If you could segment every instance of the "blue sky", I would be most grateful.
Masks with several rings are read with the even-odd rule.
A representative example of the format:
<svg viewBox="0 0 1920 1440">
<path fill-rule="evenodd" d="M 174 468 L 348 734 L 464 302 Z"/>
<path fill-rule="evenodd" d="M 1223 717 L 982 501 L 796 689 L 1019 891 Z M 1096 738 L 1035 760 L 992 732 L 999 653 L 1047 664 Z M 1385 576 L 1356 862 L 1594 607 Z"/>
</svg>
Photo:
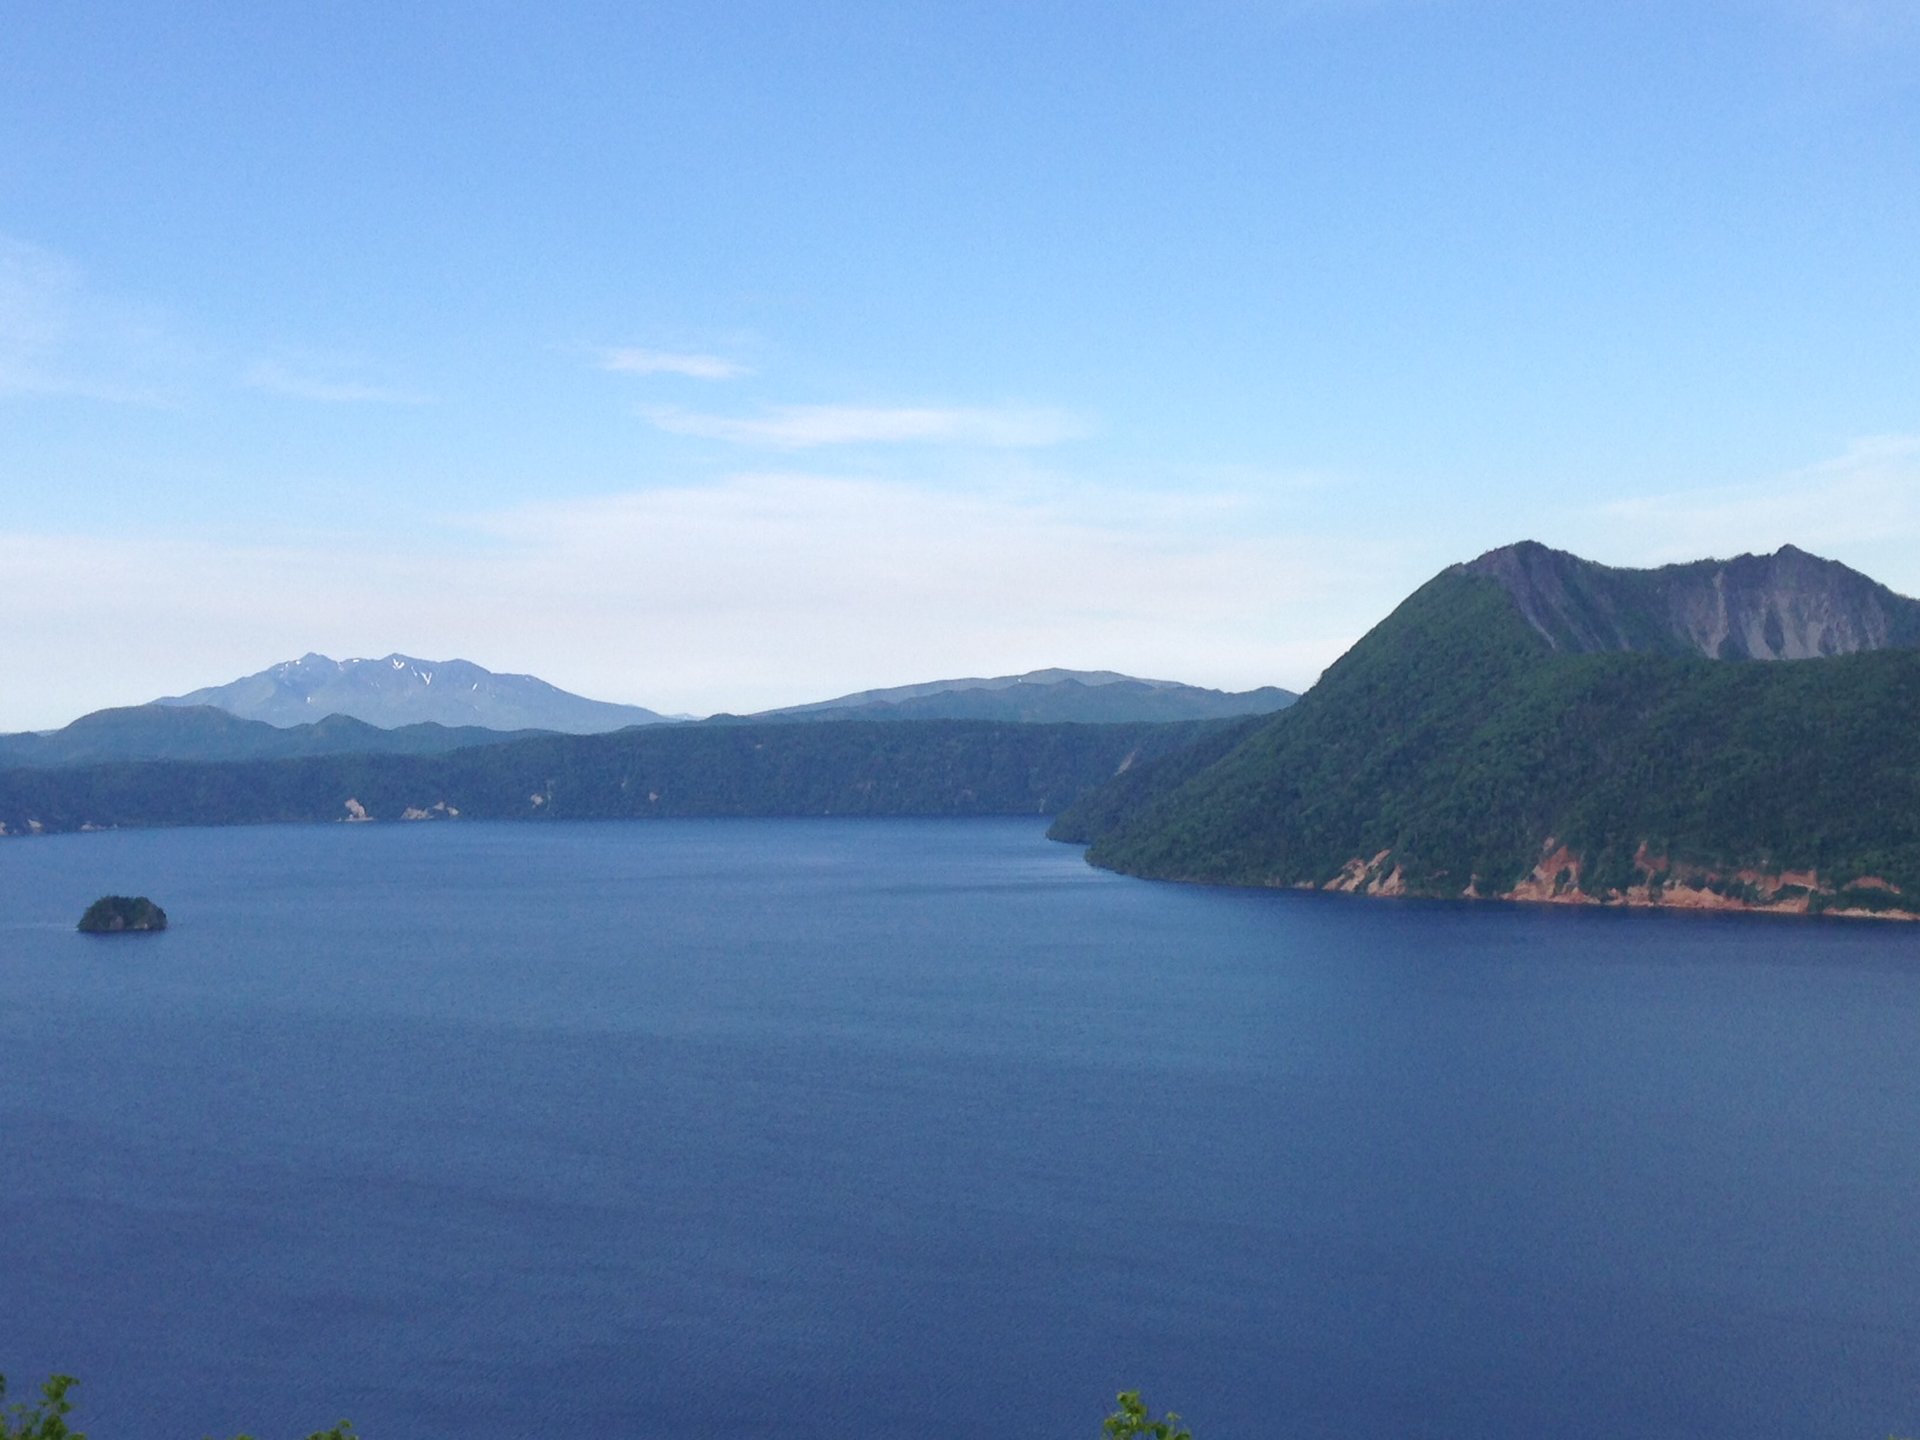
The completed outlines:
<svg viewBox="0 0 1920 1440">
<path fill-rule="evenodd" d="M 1920 594 L 1920 4 L 1907 0 L 1549 3 L 711 4 L 12 6 L 0 39 L 0 729 L 59 724 L 84 710 L 220 682 L 306 651 L 459 657 L 667 711 L 747 710 L 884 684 L 1067 664 L 1231 686 L 1304 685 L 1404 594 L 1445 564 L 1525 536 L 1624 566 L 1801 544 Z"/>
</svg>

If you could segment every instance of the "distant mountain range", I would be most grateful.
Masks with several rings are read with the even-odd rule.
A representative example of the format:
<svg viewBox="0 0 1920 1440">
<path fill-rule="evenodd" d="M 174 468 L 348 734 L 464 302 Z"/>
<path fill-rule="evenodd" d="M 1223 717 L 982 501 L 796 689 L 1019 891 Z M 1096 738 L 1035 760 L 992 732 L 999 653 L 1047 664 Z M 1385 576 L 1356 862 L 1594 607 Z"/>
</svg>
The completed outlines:
<svg viewBox="0 0 1920 1440">
<path fill-rule="evenodd" d="M 1618 570 L 1528 542 L 1491 552 L 1434 577 L 1334 664 L 1296 707 L 1127 771 L 1059 816 L 1055 836 L 1089 842 L 1093 862 L 1140 876 L 1399 894 L 1876 913 L 1920 910 L 1920 605 L 1843 566 L 1796 550 L 1638 571 Z"/>
<path fill-rule="evenodd" d="M 584 699 L 530 675 L 498 674 L 465 660 L 427 661 L 399 654 L 373 659 L 334 660 L 314 652 L 231 682 L 152 702 L 164 706 L 211 706 L 241 718 L 283 727 L 306 724 L 337 714 L 385 729 L 428 722 L 453 727 L 477 726 L 496 731 L 541 730 L 569 733 L 596 733 L 663 721 L 668 718 L 645 708 Z"/>
<path fill-rule="evenodd" d="M 394 654 L 378 660 L 336 661 L 312 654 L 231 683 L 149 703 L 94 712 L 57 731 L 0 735 L 0 765 L 37 768 L 157 760 L 240 761 L 355 754 L 433 754 L 552 733 L 591 733 L 674 720 L 648 710 L 583 699 L 530 676 L 495 674 L 467 661 L 431 662 Z M 713 716 L 713 723 L 730 725 L 808 721 L 981 719 L 1015 723 L 1166 723 L 1268 713 L 1298 698 L 1274 687 L 1238 694 L 1105 672 L 1046 670 L 1019 676 L 941 681 L 859 694 L 749 717 Z M 423 712 L 436 718 L 402 719 Z"/>
<path fill-rule="evenodd" d="M 1168 681 L 1140 679 L 1109 671 L 1078 671 L 1055 668 L 1002 677 L 953 679 L 855 693 L 831 700 L 761 712 L 753 720 L 879 720 L 980 719 L 1034 723 L 1106 723 L 1201 720 L 1270 713 L 1285 708 L 1299 698 L 1294 692 L 1269 686 L 1247 692 L 1226 692 Z"/>
<path fill-rule="evenodd" d="M 213 706 L 154 704 L 95 711 L 54 732 L 0 735 L 0 767 L 39 768 L 150 760 L 236 761 L 369 753 L 433 754 L 476 745 L 494 744 L 549 732 L 530 730 L 506 732 L 473 726 L 450 727 L 427 721 L 386 730 L 338 713 L 308 724 L 285 727 L 240 718 Z"/>
<path fill-rule="evenodd" d="M 241 718 L 281 727 L 301 726 L 337 714 L 387 729 L 423 723 L 504 731 L 544 730 L 565 733 L 597 733 L 675 719 L 644 708 L 585 699 L 529 675 L 496 674 L 466 660 L 426 661 L 403 655 L 338 661 L 313 653 L 229 683 L 151 702 L 166 707 L 210 706 Z M 1235 694 L 1168 681 L 1138 679 L 1113 672 L 1049 669 L 1002 677 L 953 679 L 857 693 L 823 701 L 719 720 L 984 719 L 1035 723 L 1177 721 L 1269 713 L 1293 703 L 1298 695 L 1272 686 Z"/>
</svg>

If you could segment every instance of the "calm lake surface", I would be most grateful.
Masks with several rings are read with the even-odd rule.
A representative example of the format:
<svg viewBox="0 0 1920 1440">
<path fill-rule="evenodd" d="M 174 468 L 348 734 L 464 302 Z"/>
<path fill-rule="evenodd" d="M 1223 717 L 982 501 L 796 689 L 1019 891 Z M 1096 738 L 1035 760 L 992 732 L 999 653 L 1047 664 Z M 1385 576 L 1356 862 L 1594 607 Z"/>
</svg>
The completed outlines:
<svg viewBox="0 0 1920 1440">
<path fill-rule="evenodd" d="M 349 1416 L 369 1440 L 512 1437 L 1092 1437 L 1123 1385 L 1182 1411 L 1202 1440 L 1290 1437 L 1863 1437 L 1920 1432 L 1920 927 L 1381 902 L 1154 885 L 1095 872 L 1033 822 L 691 821 L 645 824 L 364 826 L 123 833 L 0 842 L 0 1365 L 19 1397 L 56 1368 L 82 1376 L 77 1419 L 100 1440 L 290 1437 Z M 87 902 L 105 892 L 151 893 L 175 921 L 164 936 L 97 940 L 71 929 Z"/>
</svg>

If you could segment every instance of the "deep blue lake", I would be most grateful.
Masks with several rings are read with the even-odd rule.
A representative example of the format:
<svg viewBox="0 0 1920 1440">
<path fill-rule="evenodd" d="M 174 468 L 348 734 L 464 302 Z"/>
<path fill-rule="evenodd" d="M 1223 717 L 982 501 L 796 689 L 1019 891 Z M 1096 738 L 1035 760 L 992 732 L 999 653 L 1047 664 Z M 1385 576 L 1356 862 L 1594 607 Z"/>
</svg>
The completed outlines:
<svg viewBox="0 0 1920 1440">
<path fill-rule="evenodd" d="M 1920 926 L 1370 901 L 1155 885 L 1095 872 L 1031 821 L 687 821 L 645 824 L 360 826 L 116 833 L 0 842 L 0 1364 L 18 1399 L 54 1369 L 81 1375 L 77 1420 L 99 1440 L 290 1437 L 349 1416 L 368 1440 L 537 1437 L 1092 1437 L 1122 1386 L 1183 1412 L 1201 1440 L 1384 1436 L 1530 1440 L 1888 1436 L 1920 1428 Z M 150 893 L 174 918 L 164 936 L 91 939 L 72 923 L 103 892 Z"/>
</svg>

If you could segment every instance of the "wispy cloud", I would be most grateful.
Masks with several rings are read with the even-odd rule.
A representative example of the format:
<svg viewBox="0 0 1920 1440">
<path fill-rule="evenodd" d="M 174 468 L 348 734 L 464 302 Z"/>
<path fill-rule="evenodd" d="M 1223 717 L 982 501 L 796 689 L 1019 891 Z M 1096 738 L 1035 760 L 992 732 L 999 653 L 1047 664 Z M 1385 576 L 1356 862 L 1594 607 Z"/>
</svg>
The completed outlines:
<svg viewBox="0 0 1920 1440">
<path fill-rule="evenodd" d="M 260 361 L 250 366 L 243 375 L 241 383 L 248 387 L 270 393 L 326 404 L 374 404 L 416 406 L 432 403 L 432 397 L 410 389 L 369 383 L 320 370 L 291 367 L 279 361 Z"/>
<path fill-rule="evenodd" d="M 1384 544 L 1336 550 L 1321 537 L 1293 532 L 1255 497 L 1184 508 L 1152 495 L 959 491 L 853 477 L 781 472 L 736 475 L 719 482 L 534 504 L 451 518 L 432 532 L 434 564 L 420 564 L 420 536 L 318 536 L 270 546 L 204 536 L 0 531 L 0 610 L 17 622 L 0 628 L 0 672 L 16 680 L 0 697 L 6 727 L 61 723 L 86 709 L 211 684 L 303 652 L 462 654 L 498 669 L 533 672 L 577 691 L 672 711 L 755 710 L 883 684 L 1056 665 L 1157 675 L 1234 688 L 1307 682 L 1378 615 L 1377 598 L 1354 587 L 1354 573 L 1398 568 Z M 75 668 L 81 650 L 100 663 Z"/>
<path fill-rule="evenodd" d="M 1391 566 L 1376 545 L 1335 557 L 1321 540 L 1296 533 L 1259 500 L 1241 496 L 1183 508 L 1158 495 L 934 488 L 855 476 L 765 470 L 717 482 L 530 505 L 473 517 L 468 523 L 493 540 L 497 573 L 554 599 L 522 607 L 532 617 L 557 604 L 573 610 L 570 633 L 653 680 L 656 709 L 753 708 L 952 673 L 1001 673 L 1054 664 L 1168 676 L 1220 685 L 1305 684 L 1378 615 L 1351 584 L 1351 564 Z"/>
<path fill-rule="evenodd" d="M 752 373 L 749 367 L 722 357 L 702 353 L 674 352 L 636 347 L 616 347 L 600 351 L 600 367 L 607 371 L 643 375 L 673 375 L 700 380 L 717 381 L 738 378 Z"/>
<path fill-rule="evenodd" d="M 1789 11 L 1810 22 L 1827 35 L 1843 42 L 1856 44 L 1920 34 L 1920 4 L 1912 0 L 1776 0 Z"/>
<path fill-rule="evenodd" d="M 754 417 L 738 417 L 660 407 L 644 412 L 656 426 L 672 433 L 782 449 L 801 449 L 838 445 L 911 443 L 1014 448 L 1046 446 L 1085 435 L 1085 424 L 1056 409 L 953 407 L 873 407 L 834 405 L 792 405 L 776 407 Z"/>
<path fill-rule="evenodd" d="M 1745 552 L 1769 552 L 1788 542 L 1851 563 L 1906 594 L 1920 593 L 1920 436 L 1895 434 L 1858 438 L 1837 455 L 1811 465 L 1737 485 L 1687 489 L 1622 499 L 1596 507 L 1579 522 L 1586 545 L 1603 544 L 1614 563 L 1655 564 Z"/>
<path fill-rule="evenodd" d="M 0 396 L 74 396 L 125 403 L 164 404 L 176 398 L 183 370 L 181 350 L 154 312 L 94 289 L 77 263 L 52 251 L 0 234 Z"/>
</svg>

